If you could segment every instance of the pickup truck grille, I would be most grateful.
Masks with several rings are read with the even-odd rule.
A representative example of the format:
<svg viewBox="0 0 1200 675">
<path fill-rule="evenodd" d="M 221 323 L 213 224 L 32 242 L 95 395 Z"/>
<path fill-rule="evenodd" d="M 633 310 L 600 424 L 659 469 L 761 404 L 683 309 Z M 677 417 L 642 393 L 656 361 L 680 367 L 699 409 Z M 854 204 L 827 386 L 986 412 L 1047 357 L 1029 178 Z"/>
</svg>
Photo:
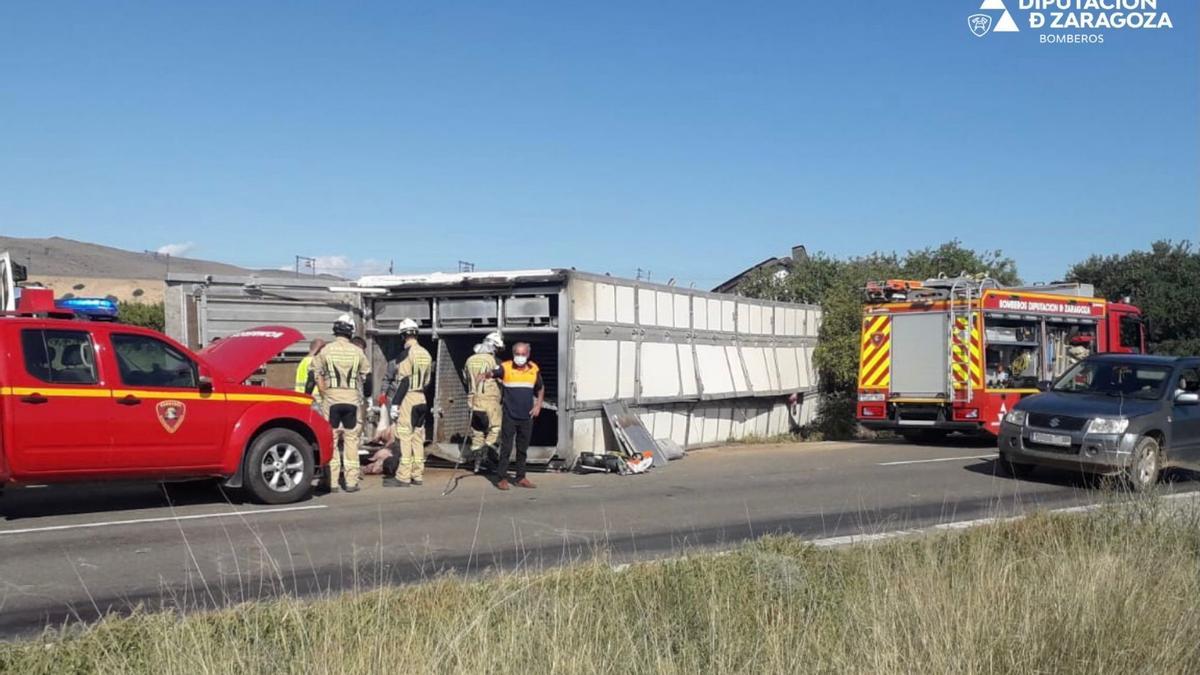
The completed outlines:
<svg viewBox="0 0 1200 675">
<path fill-rule="evenodd" d="M 1030 413 L 1028 417 L 1028 425 L 1030 426 L 1053 430 L 1068 431 L 1075 431 L 1082 430 L 1088 421 L 1088 418 L 1073 417 L 1067 416 L 1036 413 Z M 1050 421 L 1054 419 L 1058 419 L 1057 425 Z"/>
</svg>

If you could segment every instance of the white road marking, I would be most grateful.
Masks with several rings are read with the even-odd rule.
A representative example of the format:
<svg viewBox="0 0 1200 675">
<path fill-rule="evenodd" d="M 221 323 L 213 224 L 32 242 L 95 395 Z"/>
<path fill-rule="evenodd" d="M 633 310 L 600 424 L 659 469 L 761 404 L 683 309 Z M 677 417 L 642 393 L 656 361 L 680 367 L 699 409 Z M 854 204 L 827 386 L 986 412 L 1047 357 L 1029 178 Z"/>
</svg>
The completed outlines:
<svg viewBox="0 0 1200 675">
<path fill-rule="evenodd" d="M 86 523 L 5 530 L 0 530 L 0 536 L 33 533 L 139 524 L 193 520 L 212 518 L 241 517 L 263 514 L 322 509 L 328 508 L 328 505 L 306 505 L 298 506 L 225 512 L 219 513 L 172 516 Z"/>
<path fill-rule="evenodd" d="M 915 464 L 953 461 L 957 461 L 971 459 L 992 459 L 998 456 L 995 452 L 990 454 L 982 455 L 961 456 L 914 460 L 907 460 L 886 462 L 878 463 L 879 466 L 893 466 Z"/>
<path fill-rule="evenodd" d="M 991 517 L 943 523 L 924 528 L 906 529 L 877 533 L 848 535 L 807 541 L 812 545 L 825 548 L 845 546 L 889 540 L 899 538 L 951 530 L 963 530 L 981 526 L 1015 522 L 1026 518 L 1031 514 L 1024 514 L 1007 517 Z M 1106 504 L 1094 503 L 1090 504 L 1054 509 L 1045 512 L 1052 514 L 1068 514 L 1094 512 Z M 1162 496 L 1162 499 L 1171 500 L 1190 498 L 1200 498 L 1200 491 L 1191 491 Z"/>
</svg>

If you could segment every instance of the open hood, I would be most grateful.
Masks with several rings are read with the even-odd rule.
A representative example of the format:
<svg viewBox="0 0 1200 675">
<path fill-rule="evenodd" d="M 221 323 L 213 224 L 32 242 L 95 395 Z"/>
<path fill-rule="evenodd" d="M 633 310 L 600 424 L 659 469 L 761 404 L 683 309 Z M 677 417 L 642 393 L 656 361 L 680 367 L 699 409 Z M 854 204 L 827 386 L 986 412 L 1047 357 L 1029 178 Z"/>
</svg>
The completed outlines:
<svg viewBox="0 0 1200 675">
<path fill-rule="evenodd" d="M 263 326 L 239 332 L 219 340 L 199 352 L 200 357 L 215 370 L 214 376 L 228 382 L 241 382 L 249 378 L 265 363 L 282 352 L 288 347 L 304 338 L 301 332 L 293 328 L 282 326 Z"/>
</svg>

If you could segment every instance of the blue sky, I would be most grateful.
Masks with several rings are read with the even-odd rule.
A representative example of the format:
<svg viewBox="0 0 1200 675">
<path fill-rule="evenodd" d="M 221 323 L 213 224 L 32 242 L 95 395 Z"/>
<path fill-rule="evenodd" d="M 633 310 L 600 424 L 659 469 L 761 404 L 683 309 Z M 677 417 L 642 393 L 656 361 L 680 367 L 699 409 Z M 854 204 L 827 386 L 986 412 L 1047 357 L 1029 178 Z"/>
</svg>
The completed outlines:
<svg viewBox="0 0 1200 675">
<path fill-rule="evenodd" d="M 965 24 L 977 1 L 472 3 L 406 2 L 5 3 L 0 19 L 0 233 L 16 236 L 63 236 L 139 250 L 177 244 L 190 255 L 261 267 L 289 266 L 297 253 L 368 271 L 391 259 L 399 271 L 453 270 L 461 259 L 485 269 L 561 266 L 632 276 L 638 267 L 705 288 L 796 243 L 838 255 L 924 247 L 957 237 L 973 247 L 1001 249 L 1015 258 L 1026 280 L 1048 280 L 1085 255 L 1143 248 L 1156 238 L 1200 240 L 1198 5 L 1186 0 L 1158 0 L 1176 28 L 1156 31 L 1107 30 L 1103 45 L 1043 45 L 1033 31 L 973 37 Z"/>
</svg>

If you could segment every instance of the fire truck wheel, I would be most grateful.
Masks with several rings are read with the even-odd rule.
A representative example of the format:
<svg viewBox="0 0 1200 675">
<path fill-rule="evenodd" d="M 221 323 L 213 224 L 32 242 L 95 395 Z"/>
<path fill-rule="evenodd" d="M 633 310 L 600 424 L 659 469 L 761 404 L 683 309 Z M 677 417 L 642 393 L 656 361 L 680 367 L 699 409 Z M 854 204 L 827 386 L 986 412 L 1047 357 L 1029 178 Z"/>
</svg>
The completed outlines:
<svg viewBox="0 0 1200 675">
<path fill-rule="evenodd" d="M 996 460 L 995 464 L 998 475 L 1021 479 L 1025 479 L 1032 475 L 1036 468 L 1033 464 L 1014 462 L 1009 461 L 1002 453 Z"/>
<path fill-rule="evenodd" d="M 1148 436 L 1140 439 L 1136 445 L 1132 454 L 1130 465 L 1124 469 L 1123 476 L 1125 484 L 1134 492 L 1144 492 L 1154 487 L 1158 480 L 1161 470 L 1161 455 L 1159 443 L 1156 439 Z"/>
<path fill-rule="evenodd" d="M 288 429 L 276 428 L 267 430 L 258 436 L 249 447 L 244 472 L 244 484 L 252 497 L 257 501 L 268 504 L 277 504 L 294 502 L 303 498 L 309 493 L 315 469 L 314 454 L 309 443 L 297 433 Z"/>
</svg>

